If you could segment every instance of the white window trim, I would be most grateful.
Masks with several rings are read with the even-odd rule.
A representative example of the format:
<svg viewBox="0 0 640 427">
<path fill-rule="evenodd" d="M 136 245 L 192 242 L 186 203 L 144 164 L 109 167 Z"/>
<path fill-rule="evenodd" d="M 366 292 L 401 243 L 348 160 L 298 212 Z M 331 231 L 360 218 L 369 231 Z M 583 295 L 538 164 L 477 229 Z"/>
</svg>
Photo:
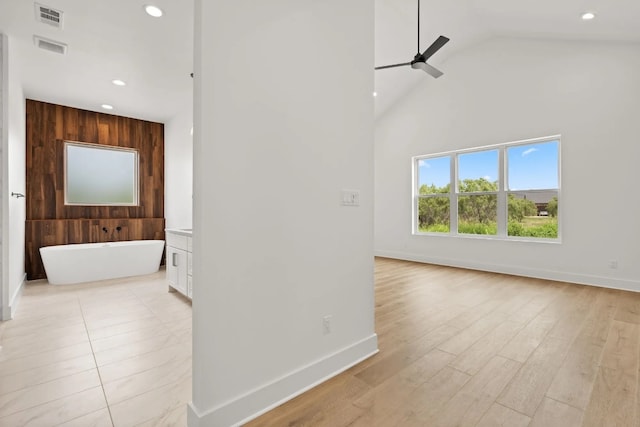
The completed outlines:
<svg viewBox="0 0 640 427">
<path fill-rule="evenodd" d="M 411 212 L 412 234 L 418 236 L 426 236 L 433 237 L 498 240 L 522 242 L 549 243 L 554 244 L 562 243 L 562 221 L 564 206 L 561 202 L 562 198 L 561 193 L 562 172 L 561 163 L 561 134 L 549 136 L 450 151 L 412 157 L 412 207 Z M 507 236 L 508 212 L 507 200 L 508 194 L 517 190 L 512 191 L 508 190 L 508 162 L 506 156 L 507 149 L 518 146 L 549 142 L 558 140 L 558 189 L 534 189 L 525 191 L 557 191 L 559 206 L 557 217 L 558 221 L 558 238 L 543 238 L 516 236 Z M 498 149 L 498 192 L 490 192 L 458 193 L 458 155 Z M 487 195 L 490 194 L 497 194 L 497 235 L 491 235 L 458 233 L 458 207 L 457 198 L 461 195 Z M 450 193 L 423 195 L 418 194 L 419 188 L 418 162 L 422 160 L 449 156 L 450 162 Z M 449 233 L 427 232 L 421 232 L 418 228 L 418 199 L 433 197 L 449 197 L 450 215 Z"/>
</svg>

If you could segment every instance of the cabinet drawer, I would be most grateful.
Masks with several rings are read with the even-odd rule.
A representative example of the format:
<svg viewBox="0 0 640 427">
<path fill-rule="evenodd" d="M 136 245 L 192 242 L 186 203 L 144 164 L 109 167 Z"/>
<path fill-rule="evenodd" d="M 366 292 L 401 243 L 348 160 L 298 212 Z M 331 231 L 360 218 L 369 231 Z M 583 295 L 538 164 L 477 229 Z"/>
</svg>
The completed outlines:
<svg viewBox="0 0 640 427">
<path fill-rule="evenodd" d="M 188 252 L 192 252 L 192 237 L 188 237 L 187 244 L 187 250 Z"/>
<path fill-rule="evenodd" d="M 188 246 L 188 242 L 189 237 L 168 232 L 165 236 L 167 246 L 171 246 L 176 248 L 181 249 L 186 251 Z"/>
<path fill-rule="evenodd" d="M 187 271 L 189 275 L 192 275 L 192 254 L 191 252 L 187 252 Z"/>
</svg>

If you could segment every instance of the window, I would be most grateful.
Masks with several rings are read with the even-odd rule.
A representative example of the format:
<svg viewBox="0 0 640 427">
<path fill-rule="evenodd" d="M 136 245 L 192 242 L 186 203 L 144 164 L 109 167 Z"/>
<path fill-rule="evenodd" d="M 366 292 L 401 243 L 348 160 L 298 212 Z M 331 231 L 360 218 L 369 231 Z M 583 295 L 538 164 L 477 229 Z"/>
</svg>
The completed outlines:
<svg viewBox="0 0 640 427">
<path fill-rule="evenodd" d="M 421 156 L 414 158 L 415 183 L 414 194 L 414 233 L 419 234 L 432 234 L 466 236 L 473 235 L 483 235 L 488 237 L 512 239 L 559 239 L 558 213 L 560 178 L 559 161 L 560 137 L 551 137 L 446 153 L 430 156 Z"/>
<path fill-rule="evenodd" d="M 498 150 L 486 150 L 457 155 L 458 166 L 457 171 L 457 192 L 458 218 L 457 222 L 458 234 L 473 234 L 496 235 L 497 229 L 498 173 L 499 169 L 498 162 Z"/>
<path fill-rule="evenodd" d="M 507 166 L 508 236 L 551 238 L 558 238 L 558 226 L 557 213 L 558 207 L 559 173 L 558 160 L 559 140 L 538 143 L 517 145 L 506 148 L 507 158 Z"/>
<path fill-rule="evenodd" d="M 80 143 L 65 141 L 65 194 L 65 205 L 97 205 L 136 206 L 138 202 L 138 154 L 136 150 L 101 145 Z"/>
<path fill-rule="evenodd" d="M 451 201 L 450 188 L 450 157 L 435 157 L 437 158 L 422 159 L 417 161 L 418 179 L 418 192 L 419 196 L 417 199 L 418 221 L 418 231 L 423 232 L 449 233 L 450 229 L 450 205 Z"/>
</svg>

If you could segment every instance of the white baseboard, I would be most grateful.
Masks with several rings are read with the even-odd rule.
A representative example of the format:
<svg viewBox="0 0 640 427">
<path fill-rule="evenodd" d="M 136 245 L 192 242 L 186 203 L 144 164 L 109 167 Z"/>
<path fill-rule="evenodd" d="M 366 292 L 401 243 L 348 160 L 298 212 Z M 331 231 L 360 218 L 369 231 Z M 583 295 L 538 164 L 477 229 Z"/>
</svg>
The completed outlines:
<svg viewBox="0 0 640 427">
<path fill-rule="evenodd" d="M 21 281 L 15 292 L 10 297 L 8 306 L 6 308 L 6 313 L 3 309 L 2 317 L 3 316 L 2 320 L 8 320 L 12 319 L 15 315 L 21 298 L 23 289 L 26 282 L 26 272 L 23 276 Z"/>
<path fill-rule="evenodd" d="M 11 320 L 15 316 L 18 311 L 18 306 L 22 297 L 22 292 L 24 289 L 24 285 L 27 280 L 27 274 L 25 273 L 22 277 L 20 284 L 9 300 L 9 317 Z"/>
<path fill-rule="evenodd" d="M 269 383 L 255 389 L 226 403 L 213 408 L 202 410 L 190 402 L 188 406 L 188 427 L 200 427 L 239 426 L 261 415 L 346 370 L 377 353 L 377 334 L 372 335 L 345 348 L 311 363 Z"/>
<path fill-rule="evenodd" d="M 491 264 L 476 262 L 469 260 L 463 260 L 432 257 L 419 254 L 408 253 L 392 251 L 385 251 L 378 250 L 374 251 L 375 256 L 411 261 L 491 272 L 536 278 L 602 287 L 621 290 L 640 292 L 640 281 L 608 277 L 563 271 L 558 271 L 503 264 Z"/>
</svg>

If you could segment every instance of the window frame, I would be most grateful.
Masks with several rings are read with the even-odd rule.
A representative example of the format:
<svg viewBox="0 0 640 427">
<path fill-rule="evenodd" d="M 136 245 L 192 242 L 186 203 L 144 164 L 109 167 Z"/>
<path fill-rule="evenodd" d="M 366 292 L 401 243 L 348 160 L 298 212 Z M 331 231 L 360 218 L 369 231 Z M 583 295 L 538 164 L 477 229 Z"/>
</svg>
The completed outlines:
<svg viewBox="0 0 640 427">
<path fill-rule="evenodd" d="M 138 149 L 132 148 L 83 142 L 68 140 L 64 140 L 63 167 L 63 176 L 64 206 L 96 206 L 119 207 L 135 207 L 140 206 L 140 155 Z M 69 195 L 69 180 L 68 176 L 69 170 L 69 147 L 74 147 L 122 153 L 126 153 L 133 156 L 133 160 L 134 164 L 132 176 L 132 193 L 133 197 L 131 202 L 87 202 L 70 200 Z"/>
<path fill-rule="evenodd" d="M 514 241 L 523 241 L 541 243 L 562 243 L 562 218 L 563 206 L 561 202 L 561 156 L 562 148 L 561 134 L 549 136 L 450 151 L 412 157 L 412 234 L 418 236 L 435 236 Z M 514 236 L 508 236 L 508 194 L 519 191 L 536 192 L 557 191 L 558 211 L 556 216 L 558 224 L 557 238 Z M 513 147 L 539 144 L 557 141 L 557 161 L 558 185 L 557 189 L 544 188 L 524 190 L 510 190 L 508 186 L 508 161 L 507 150 Z M 498 191 L 466 192 L 462 194 L 459 190 L 459 155 L 492 150 L 498 150 Z M 460 196 L 490 195 L 497 194 L 497 229 L 496 234 L 471 234 L 458 232 L 458 205 Z M 426 159 L 449 157 L 450 165 L 450 193 L 419 194 L 419 162 Z M 430 232 L 420 231 L 418 221 L 419 199 L 434 197 L 445 197 L 448 196 L 450 209 L 449 232 Z"/>
</svg>

